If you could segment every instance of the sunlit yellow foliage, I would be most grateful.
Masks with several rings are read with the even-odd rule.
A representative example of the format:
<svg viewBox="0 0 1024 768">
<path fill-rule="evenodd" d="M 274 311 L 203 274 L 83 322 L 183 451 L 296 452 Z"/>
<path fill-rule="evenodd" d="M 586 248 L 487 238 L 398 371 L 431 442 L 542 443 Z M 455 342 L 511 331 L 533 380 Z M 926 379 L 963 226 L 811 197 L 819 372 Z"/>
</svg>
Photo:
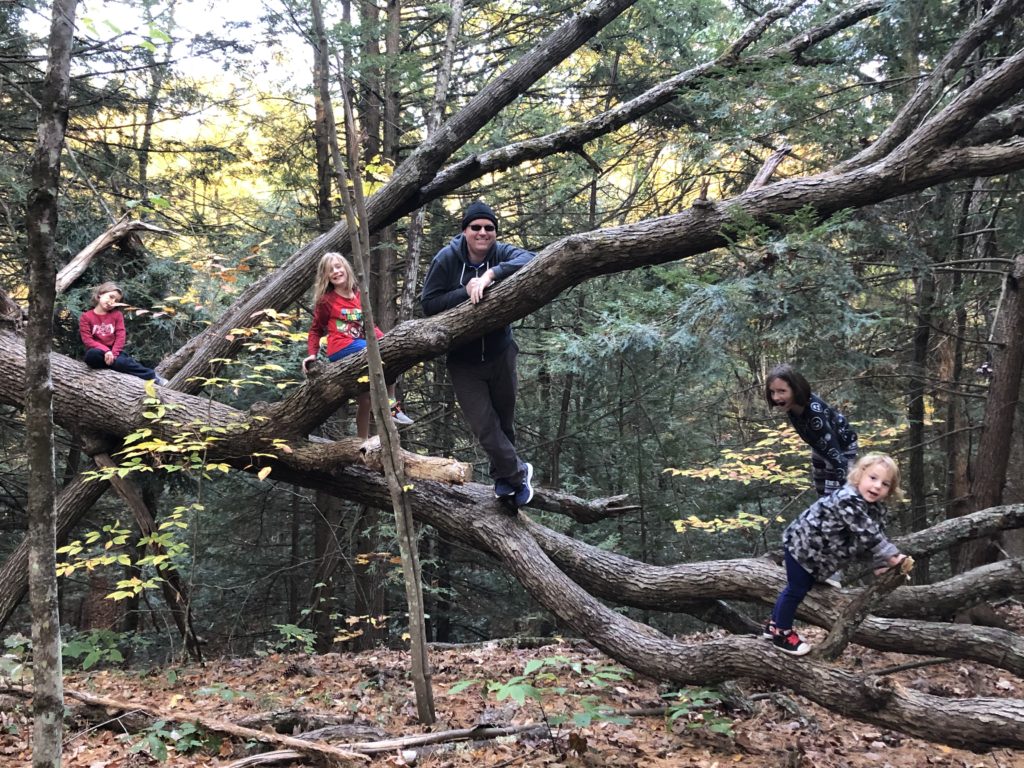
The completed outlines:
<svg viewBox="0 0 1024 768">
<path fill-rule="evenodd" d="M 698 530 L 713 533 L 721 533 L 742 530 L 749 530 L 760 531 L 772 521 L 768 517 L 744 512 L 739 512 L 735 518 L 727 519 L 716 518 L 708 521 L 701 520 L 693 514 L 684 520 L 676 520 L 672 521 L 677 532 L 683 533 L 689 530 Z M 776 516 L 774 522 L 784 522 L 782 517 Z"/>
<path fill-rule="evenodd" d="M 741 448 L 723 450 L 714 465 L 698 469 L 667 468 L 663 471 L 673 476 L 691 477 L 702 480 L 724 480 L 748 485 L 752 482 L 761 482 L 788 487 L 799 488 L 808 485 L 809 463 L 809 448 L 788 424 L 781 429 L 763 428 L 757 431 L 762 437 L 752 444 Z M 885 450 L 892 445 L 905 428 L 882 425 L 879 421 L 864 425 L 855 425 L 859 434 L 859 443 L 862 453 L 866 449 L 874 451 Z"/>
<path fill-rule="evenodd" d="M 663 471 L 673 476 L 687 477 L 707 481 L 737 482 L 742 484 L 761 483 L 796 489 L 809 488 L 809 448 L 787 423 L 782 429 L 763 428 L 757 431 L 761 437 L 756 442 L 741 448 L 723 450 L 715 464 L 699 469 L 685 469 L 667 468 Z M 704 520 L 692 515 L 684 520 L 674 520 L 673 524 L 677 532 L 682 533 L 693 530 L 715 533 L 742 531 L 760 531 L 771 522 L 770 518 L 739 511 L 735 518 L 718 518 Z M 866 425 L 854 425 L 858 431 L 860 452 L 888 450 L 906 428 L 885 425 L 879 422 L 872 422 Z M 783 522 L 782 517 L 776 517 L 774 522 Z"/>
</svg>

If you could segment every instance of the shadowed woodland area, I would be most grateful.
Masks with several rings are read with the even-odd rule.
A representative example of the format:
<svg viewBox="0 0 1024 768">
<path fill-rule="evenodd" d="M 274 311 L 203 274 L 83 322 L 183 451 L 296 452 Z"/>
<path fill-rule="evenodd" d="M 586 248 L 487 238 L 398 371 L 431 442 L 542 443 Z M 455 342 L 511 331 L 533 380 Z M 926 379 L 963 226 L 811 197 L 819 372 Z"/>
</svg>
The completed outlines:
<svg viewBox="0 0 1024 768">
<path fill-rule="evenodd" d="M 370 288 L 384 369 L 417 422 L 399 433 L 408 458 L 431 456 L 473 465 L 475 482 L 414 473 L 402 491 L 418 524 L 429 640 L 439 643 L 552 634 L 582 638 L 622 667 L 674 686 L 781 686 L 836 713 L 917 738 L 976 749 L 1024 746 L 1024 699 L 924 691 L 834 661 L 849 641 L 872 651 L 972 662 L 1022 677 L 1024 637 L 1004 616 L 1021 591 L 1024 444 L 1018 422 L 1024 349 L 1019 171 L 1024 165 L 1022 2 L 984 3 L 794 2 L 775 5 L 594 0 L 583 7 L 478 3 L 464 8 L 362 3 L 322 9 L 314 5 L 263 10 L 242 29 L 188 35 L 171 9 L 141 9 L 141 44 L 81 22 L 72 45 L 69 114 L 59 197 L 52 409 L 57 430 L 57 533 L 61 620 L 66 636 L 140 664 L 300 649 L 318 653 L 403 646 L 406 618 L 387 480 L 352 433 L 347 404 L 368 383 L 364 354 L 301 375 L 314 269 L 324 252 L 350 249 L 322 95 L 348 88 L 355 107 L 372 250 Z M 903 466 L 905 496 L 888 533 L 917 563 L 909 579 L 848 574 L 845 588 L 814 587 L 797 619 L 835 633 L 834 652 L 792 659 L 755 636 L 786 579 L 778 560 L 782 528 L 812 501 L 805 448 L 764 407 L 766 369 L 791 360 L 855 423 L 863 447 L 891 452 Z M 28 173 L 36 116 L 30 102 L 43 70 L 27 22 L 43 10 L 30 4 L 0 7 L 3 36 L 18 43 L 0 59 L 4 183 L 0 264 L 6 319 L 1 329 L 0 626 L 12 635 L 29 627 L 25 386 L 33 355 L 26 346 Z M 521 351 L 518 450 L 537 467 L 535 500 L 513 517 L 494 498 L 486 462 L 457 411 L 442 359 L 449 349 L 512 322 Z M 539 256 L 474 304 L 423 319 L 416 299 L 429 258 L 457 232 L 461 209 L 481 197 L 500 213 L 502 238 Z M 91 288 L 108 278 L 125 285 L 131 347 L 170 381 L 166 388 L 84 365 L 75 329 Z M 251 50 L 291 36 L 306 47 L 284 54 L 312 62 L 307 81 L 266 94 L 274 71 L 255 64 Z M 191 57 L 236 70 L 233 80 L 186 74 Z M 864 596 L 862 617 L 845 609 Z"/>
</svg>

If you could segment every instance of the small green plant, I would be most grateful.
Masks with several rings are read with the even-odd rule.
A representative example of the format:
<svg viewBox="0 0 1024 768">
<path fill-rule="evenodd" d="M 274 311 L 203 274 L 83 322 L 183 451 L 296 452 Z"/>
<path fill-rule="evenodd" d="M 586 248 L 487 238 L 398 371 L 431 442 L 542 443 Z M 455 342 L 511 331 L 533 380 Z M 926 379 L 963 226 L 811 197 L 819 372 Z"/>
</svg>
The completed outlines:
<svg viewBox="0 0 1024 768">
<path fill-rule="evenodd" d="M 251 693 L 232 689 L 223 683 L 215 683 L 215 684 L 198 689 L 197 694 L 205 696 L 216 696 L 226 702 L 233 702 L 242 699 L 252 700 L 254 697 Z"/>
<path fill-rule="evenodd" d="M 688 729 L 705 729 L 725 735 L 732 735 L 732 721 L 718 713 L 717 708 L 721 703 L 723 697 L 720 693 L 704 689 L 700 690 L 682 689 L 671 693 L 662 694 L 662 698 L 668 701 L 666 717 L 669 724 L 684 720 Z"/>
<path fill-rule="evenodd" d="M 64 643 L 61 656 L 79 661 L 82 669 L 87 670 L 102 662 L 118 664 L 125 660 L 118 646 L 122 638 L 120 634 L 109 630 L 93 630 L 77 636 Z"/>
<path fill-rule="evenodd" d="M 142 739 L 132 744 L 129 751 L 133 753 L 146 752 L 152 757 L 162 762 L 167 761 L 170 747 L 178 754 L 185 754 L 200 750 L 204 750 L 215 753 L 219 750 L 221 740 L 217 736 L 207 733 L 194 723 L 184 722 L 171 725 L 166 720 L 158 720 L 147 728 Z"/>
<path fill-rule="evenodd" d="M 274 624 L 280 635 L 280 640 L 271 645 L 271 649 L 276 652 L 298 651 L 310 655 L 315 653 L 316 634 L 311 628 L 300 627 L 294 624 Z"/>
<path fill-rule="evenodd" d="M 613 708 L 602 703 L 598 695 L 576 693 L 581 690 L 602 689 L 631 677 L 630 671 L 622 668 L 574 661 L 564 656 L 554 656 L 543 659 L 533 659 L 526 664 L 522 673 L 503 681 L 485 681 L 481 679 L 460 680 L 450 688 L 448 694 L 454 694 L 475 686 L 481 686 L 486 693 L 494 696 L 497 702 L 509 698 L 521 706 L 530 698 L 539 704 L 546 720 L 554 725 L 560 725 L 570 719 L 569 715 L 548 713 L 544 707 L 545 700 L 557 695 L 568 697 L 576 711 L 570 716 L 577 726 L 586 726 L 597 720 L 624 724 L 630 722 L 629 716 L 616 714 Z M 571 688 L 560 684 L 562 676 L 576 678 Z"/>
<path fill-rule="evenodd" d="M 19 633 L 4 638 L 4 652 L 0 657 L 0 681 L 4 681 L 10 684 L 20 684 L 28 682 L 30 666 L 31 644 L 31 639 Z"/>
</svg>

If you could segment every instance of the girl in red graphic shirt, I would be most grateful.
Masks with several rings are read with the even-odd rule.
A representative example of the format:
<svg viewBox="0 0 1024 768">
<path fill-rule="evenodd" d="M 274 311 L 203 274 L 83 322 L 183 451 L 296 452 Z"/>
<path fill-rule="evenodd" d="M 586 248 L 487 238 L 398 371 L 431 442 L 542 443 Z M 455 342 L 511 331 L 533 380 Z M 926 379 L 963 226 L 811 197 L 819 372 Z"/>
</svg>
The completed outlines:
<svg viewBox="0 0 1024 768">
<path fill-rule="evenodd" d="M 122 306 L 123 292 L 116 283 L 105 282 L 94 289 L 92 293 L 93 308 L 82 314 L 79 321 L 80 336 L 86 348 L 85 361 L 88 366 L 95 369 L 107 368 L 148 380 L 154 380 L 156 384 L 166 385 L 166 380 L 156 374 L 154 370 L 144 366 L 122 351 L 126 341 L 126 333 L 123 315 L 117 307 Z"/>
<path fill-rule="evenodd" d="M 308 355 L 302 362 L 303 373 L 308 372 L 309 365 L 316 360 L 321 338 L 326 335 L 328 361 L 333 362 L 366 349 L 361 300 L 351 263 L 339 253 L 330 252 L 321 257 L 314 289 L 316 304 L 307 342 Z M 356 426 L 358 436 L 364 438 L 369 436 L 370 393 L 366 391 L 357 396 Z M 395 401 L 393 384 L 388 388 L 392 417 L 397 424 L 406 425 L 414 423 Z M 375 326 L 374 330 L 379 340 L 384 335 Z"/>
</svg>

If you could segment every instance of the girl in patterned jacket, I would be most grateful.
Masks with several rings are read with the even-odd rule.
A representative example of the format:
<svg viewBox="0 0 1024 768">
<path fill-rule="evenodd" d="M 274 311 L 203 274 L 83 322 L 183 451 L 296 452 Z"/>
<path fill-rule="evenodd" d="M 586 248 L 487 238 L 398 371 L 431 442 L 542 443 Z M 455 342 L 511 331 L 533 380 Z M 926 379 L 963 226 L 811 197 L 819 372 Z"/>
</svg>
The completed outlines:
<svg viewBox="0 0 1024 768">
<path fill-rule="evenodd" d="M 783 533 L 784 559 L 788 582 L 775 603 L 771 620 L 765 627 L 763 635 L 786 653 L 802 657 L 812 648 L 792 628 L 797 608 L 816 581 L 822 581 L 849 561 L 869 554 L 873 556 L 876 574 L 900 563 L 905 557 L 886 536 L 883 529 L 887 512 L 884 502 L 887 498 L 900 499 L 900 471 L 894 460 L 886 454 L 872 453 L 861 458 L 850 473 L 847 485 L 831 495 L 821 497 L 791 523 Z"/>
<path fill-rule="evenodd" d="M 791 424 L 802 439 L 811 447 L 812 479 L 819 496 L 830 494 L 841 488 L 846 479 L 848 468 L 857 457 L 857 435 L 844 416 L 811 391 L 810 385 L 802 374 L 789 364 L 783 364 L 771 369 L 765 381 L 765 398 L 769 406 L 780 408 L 786 412 Z"/>
<path fill-rule="evenodd" d="M 321 257 L 314 289 L 316 303 L 312 322 L 307 339 L 307 356 L 302 363 L 303 372 L 308 373 L 310 364 L 316 361 L 321 339 L 326 334 L 328 361 L 333 362 L 366 349 L 361 297 L 357 288 L 353 269 L 349 261 L 339 253 L 330 252 Z M 365 439 L 369 436 L 370 391 L 363 391 L 357 397 L 356 427 L 358 436 Z M 399 425 L 413 424 L 413 420 L 406 415 L 395 399 L 393 383 L 388 389 L 392 418 Z M 379 340 L 384 335 L 375 326 L 374 330 Z"/>
</svg>

